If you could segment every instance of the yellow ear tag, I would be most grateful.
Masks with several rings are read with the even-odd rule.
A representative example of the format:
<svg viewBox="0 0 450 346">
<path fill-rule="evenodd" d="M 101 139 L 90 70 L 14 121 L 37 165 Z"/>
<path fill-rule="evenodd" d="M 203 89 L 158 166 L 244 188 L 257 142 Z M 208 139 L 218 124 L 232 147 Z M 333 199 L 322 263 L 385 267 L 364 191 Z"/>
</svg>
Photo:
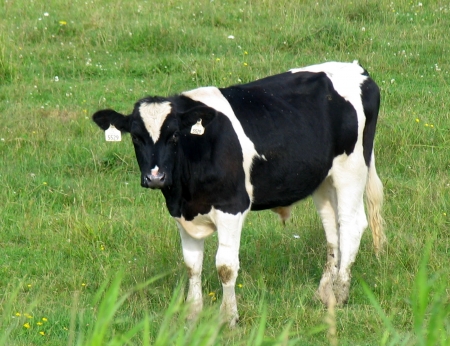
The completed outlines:
<svg viewBox="0 0 450 346">
<path fill-rule="evenodd" d="M 109 128 L 106 130 L 105 131 L 105 137 L 106 141 L 121 141 L 121 132 L 115 128 L 115 126 L 111 124 Z"/>
<path fill-rule="evenodd" d="M 199 119 L 196 124 L 194 124 L 191 128 L 191 129 L 190 133 L 192 134 L 199 135 L 203 135 L 205 130 L 205 129 L 202 125 L 202 119 Z"/>
</svg>

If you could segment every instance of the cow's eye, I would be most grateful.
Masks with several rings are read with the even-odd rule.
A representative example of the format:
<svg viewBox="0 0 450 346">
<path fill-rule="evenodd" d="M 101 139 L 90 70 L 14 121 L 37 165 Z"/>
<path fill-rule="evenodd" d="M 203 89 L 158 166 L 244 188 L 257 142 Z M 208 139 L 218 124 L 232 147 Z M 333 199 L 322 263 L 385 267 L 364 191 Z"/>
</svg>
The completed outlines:
<svg viewBox="0 0 450 346">
<path fill-rule="evenodd" d="M 133 143 L 138 144 L 142 143 L 141 142 L 140 138 L 134 134 L 131 134 L 131 136 Z"/>
</svg>

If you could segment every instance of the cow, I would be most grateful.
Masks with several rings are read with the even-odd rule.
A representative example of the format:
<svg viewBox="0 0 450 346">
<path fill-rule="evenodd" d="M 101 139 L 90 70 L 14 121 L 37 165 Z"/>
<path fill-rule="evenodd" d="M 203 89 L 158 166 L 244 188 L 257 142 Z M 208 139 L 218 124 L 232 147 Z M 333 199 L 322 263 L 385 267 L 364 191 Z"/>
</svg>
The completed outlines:
<svg viewBox="0 0 450 346">
<path fill-rule="evenodd" d="M 248 83 L 224 88 L 202 87 L 167 97 L 146 97 L 136 102 L 132 114 L 124 115 L 110 109 L 99 110 L 92 116 L 95 123 L 104 130 L 112 126 L 125 133 L 130 133 L 141 174 L 141 187 L 162 190 L 169 213 L 176 221 L 181 238 L 183 257 L 188 270 L 189 286 L 186 301 L 189 306 L 189 319 L 194 320 L 203 308 L 201 276 L 205 238 L 217 231 L 218 249 L 216 255 L 216 267 L 224 291 L 219 313 L 223 321 L 233 327 L 238 320 L 235 286 L 239 268 L 239 251 L 241 231 L 248 211 L 270 209 L 278 213 L 283 221 L 288 218 L 293 204 L 311 195 L 324 227 L 327 243 L 327 258 L 317 295 L 324 304 L 344 304 L 348 300 L 352 266 L 358 251 L 362 234 L 368 225 L 364 204 L 365 191 L 374 245 L 377 255 L 385 239 L 381 210 L 383 198 L 383 187 L 375 169 L 374 138 L 380 103 L 379 88 L 364 68 L 356 61 L 352 63 L 331 62 L 295 69 Z"/>
</svg>

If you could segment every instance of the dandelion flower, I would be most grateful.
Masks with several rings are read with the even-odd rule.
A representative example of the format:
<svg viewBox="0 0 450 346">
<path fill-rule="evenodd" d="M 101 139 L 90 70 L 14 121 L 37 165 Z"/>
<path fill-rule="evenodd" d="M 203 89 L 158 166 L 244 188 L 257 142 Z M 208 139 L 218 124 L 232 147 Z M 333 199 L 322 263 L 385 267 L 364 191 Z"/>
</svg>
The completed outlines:
<svg viewBox="0 0 450 346">
<path fill-rule="evenodd" d="M 42 321 L 47 322 L 48 320 L 48 319 L 44 317 L 43 316 Z"/>
<path fill-rule="evenodd" d="M 244 66 L 248 66 L 249 65 L 245 62 L 244 61 Z"/>
<path fill-rule="evenodd" d="M 418 124 L 420 121 L 417 117 L 415 120 Z"/>
<path fill-rule="evenodd" d="M 44 331 L 40 331 L 39 334 L 43 336 L 45 335 L 45 332 Z"/>
<path fill-rule="evenodd" d="M 243 286 L 243 284 L 238 284 L 237 286 L 240 288 L 244 287 Z"/>
<path fill-rule="evenodd" d="M 62 20 L 60 20 L 59 23 L 61 25 L 65 25 L 68 23 L 66 21 Z"/>
<path fill-rule="evenodd" d="M 44 323 L 40 322 L 35 323 L 39 326 L 44 325 L 42 324 Z"/>
<path fill-rule="evenodd" d="M 21 313 L 20 312 L 16 312 L 15 315 L 15 316 L 20 317 L 21 315 Z"/>
<path fill-rule="evenodd" d="M 29 323 L 25 323 L 23 326 L 24 328 L 29 329 L 31 327 Z"/>
</svg>

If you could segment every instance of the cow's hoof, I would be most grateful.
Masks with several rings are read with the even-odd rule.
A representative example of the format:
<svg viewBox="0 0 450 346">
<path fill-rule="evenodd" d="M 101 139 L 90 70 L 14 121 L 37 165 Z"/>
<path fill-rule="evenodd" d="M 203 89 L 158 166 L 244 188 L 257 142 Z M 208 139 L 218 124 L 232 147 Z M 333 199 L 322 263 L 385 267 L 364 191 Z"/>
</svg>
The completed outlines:
<svg viewBox="0 0 450 346">
<path fill-rule="evenodd" d="M 318 289 L 316 292 L 316 296 L 324 305 L 328 306 L 331 304 L 335 304 L 336 300 L 333 290 L 333 283 L 332 279 L 331 274 L 325 274 L 322 278 Z"/>
<path fill-rule="evenodd" d="M 221 323 L 222 325 L 226 325 L 231 329 L 235 328 L 237 324 L 239 321 L 239 316 L 237 312 L 236 310 L 236 312 L 229 314 L 223 314 L 221 318 Z"/>
<path fill-rule="evenodd" d="M 239 321 L 239 316 L 235 315 L 237 316 L 232 317 L 228 325 L 230 329 L 234 329 L 237 325 Z"/>
<path fill-rule="evenodd" d="M 194 324 L 197 320 L 201 312 L 203 307 L 203 303 L 201 299 L 196 301 L 188 302 L 188 314 L 186 319 L 189 324 Z"/>
<path fill-rule="evenodd" d="M 342 280 L 338 278 L 335 282 L 333 286 L 333 290 L 336 300 L 336 305 L 341 306 L 347 303 L 348 302 L 349 294 L 350 282 L 348 281 L 342 281 Z"/>
</svg>

